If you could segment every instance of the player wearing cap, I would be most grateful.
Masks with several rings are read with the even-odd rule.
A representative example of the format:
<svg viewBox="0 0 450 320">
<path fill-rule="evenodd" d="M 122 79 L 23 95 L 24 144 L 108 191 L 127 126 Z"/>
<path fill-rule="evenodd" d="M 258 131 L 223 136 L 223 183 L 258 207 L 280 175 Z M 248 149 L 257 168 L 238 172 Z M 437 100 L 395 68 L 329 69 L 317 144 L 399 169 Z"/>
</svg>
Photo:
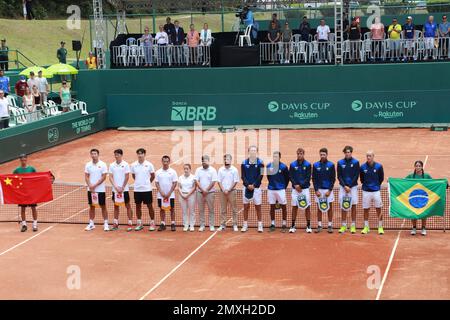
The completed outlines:
<svg viewBox="0 0 450 320">
<path fill-rule="evenodd" d="M 174 169 L 170 168 L 170 157 L 166 155 L 162 157 L 162 168 L 158 169 L 155 174 L 156 178 L 155 180 L 156 186 L 158 192 L 157 197 L 158 206 L 160 209 L 161 224 L 157 231 L 162 231 L 166 230 L 166 211 L 170 211 L 171 219 L 171 231 L 176 231 L 175 218 L 175 213 L 174 209 L 175 205 L 175 193 L 174 191 L 177 185 L 178 179 L 177 173 Z"/>
<path fill-rule="evenodd" d="M 205 202 L 207 206 L 209 213 L 209 224 L 211 232 L 215 231 L 214 199 L 215 195 L 215 191 L 214 186 L 218 180 L 217 172 L 215 168 L 211 167 L 209 164 L 210 159 L 208 155 L 203 155 L 201 161 L 202 159 L 202 166 L 196 169 L 195 175 L 195 179 L 197 186 L 197 198 L 199 210 L 200 225 L 199 232 L 203 232 L 205 229 Z"/>
<path fill-rule="evenodd" d="M 347 212 L 351 210 L 351 219 L 352 221 L 350 230 L 352 234 L 356 233 L 356 206 L 358 203 L 358 189 L 357 189 L 360 166 L 359 161 L 352 157 L 353 147 L 349 146 L 345 146 L 343 150 L 344 154 L 344 159 L 339 160 L 337 164 L 337 173 L 340 186 L 339 193 L 339 202 L 341 206 L 342 214 L 342 225 L 339 231 L 341 234 L 347 232 Z"/>
<path fill-rule="evenodd" d="M 289 232 L 292 233 L 296 232 L 296 223 L 298 208 L 305 212 L 306 222 L 307 220 L 306 233 L 312 233 L 310 221 L 311 212 L 310 207 L 311 203 L 310 194 L 310 183 L 312 170 L 311 163 L 304 159 L 305 151 L 303 148 L 297 148 L 297 159 L 290 164 L 289 169 L 289 174 L 292 187 L 292 191 L 291 195 L 292 199 L 291 203 L 292 207 L 292 224 Z"/>
<path fill-rule="evenodd" d="M 85 230 L 90 231 L 95 228 L 94 220 L 95 218 L 95 209 L 100 206 L 104 222 L 104 231 L 109 231 L 108 216 L 106 205 L 106 198 L 105 194 L 106 190 L 105 186 L 105 182 L 108 170 L 107 171 L 107 166 L 103 161 L 99 160 L 99 149 L 90 149 L 90 155 L 92 160 L 85 165 L 85 181 L 88 188 L 89 217 L 89 223 Z"/>
<path fill-rule="evenodd" d="M 328 213 L 328 233 L 333 233 L 332 225 L 333 215 L 332 206 L 332 202 L 334 202 L 334 198 L 333 189 L 336 177 L 335 168 L 335 164 L 327 160 L 328 152 L 327 148 L 320 148 L 320 161 L 314 163 L 312 177 L 315 193 L 315 198 L 318 205 L 317 218 L 318 216 L 318 225 L 316 233 L 322 232 L 322 213 Z"/>
<path fill-rule="evenodd" d="M 132 231 L 132 211 L 130 203 L 129 188 L 128 184 L 130 173 L 130 167 L 128 163 L 123 160 L 123 149 L 118 149 L 114 151 L 114 156 L 116 161 L 110 164 L 109 169 L 109 180 L 112 186 L 112 199 L 114 203 L 114 214 L 113 231 L 118 230 L 119 226 L 119 210 L 121 206 L 125 206 L 127 211 L 128 222 L 128 226 L 127 231 Z"/>
<path fill-rule="evenodd" d="M 287 210 L 286 206 L 287 202 L 286 197 L 286 189 L 289 183 L 289 170 L 287 166 L 280 161 L 281 157 L 281 153 L 278 151 L 273 152 L 273 161 L 268 164 L 266 169 L 268 181 L 268 200 L 270 207 L 270 211 L 271 223 L 270 230 L 271 232 L 275 231 L 276 227 L 275 222 L 275 209 L 277 204 L 281 204 L 282 214 L 282 232 L 287 232 Z"/>
<path fill-rule="evenodd" d="M 153 206 L 152 183 L 155 178 L 155 172 L 153 164 L 145 159 L 146 154 L 146 150 L 140 147 L 136 152 L 138 159 L 131 166 L 131 171 L 134 182 L 134 198 L 136 206 L 137 225 L 134 231 L 139 231 L 143 229 L 142 216 L 142 204 L 146 205 L 148 209 L 150 218 L 150 224 L 149 231 L 155 231 L 156 229 L 154 220 L 155 216 Z"/>
<path fill-rule="evenodd" d="M 35 204 L 29 204 L 25 205 L 19 205 L 21 213 L 21 232 L 27 231 L 26 212 L 26 208 L 29 207 L 31 208 L 33 220 L 32 228 L 33 232 L 38 231 L 38 227 L 37 223 L 38 218 L 37 205 Z M 13 174 L 19 174 L 32 173 L 37 172 L 35 168 L 27 164 L 27 154 L 23 154 L 19 156 L 20 166 L 16 168 L 13 172 Z"/>
<path fill-rule="evenodd" d="M 362 184 L 362 188 L 363 192 L 362 196 L 364 215 L 364 228 L 361 233 L 366 234 L 370 232 L 369 221 L 369 213 L 372 203 L 374 203 L 379 222 L 378 227 L 378 232 L 380 235 L 384 234 L 382 210 L 381 209 L 383 205 L 381 197 L 381 185 L 384 179 L 384 172 L 383 167 L 381 164 L 374 161 L 374 151 L 368 151 L 366 155 L 367 162 L 361 165 L 360 170 L 360 180 Z"/>
<path fill-rule="evenodd" d="M 245 233 L 248 229 L 248 215 L 250 207 L 250 202 L 254 204 L 258 222 L 258 232 L 263 232 L 263 228 L 261 212 L 262 195 L 260 187 L 264 172 L 264 165 L 263 160 L 257 157 L 258 150 L 256 146 L 253 145 L 248 148 L 249 157 L 242 162 L 241 167 L 241 177 L 244 185 L 243 196 L 243 202 L 244 208 L 243 212 L 244 220 L 241 231 Z"/>
</svg>

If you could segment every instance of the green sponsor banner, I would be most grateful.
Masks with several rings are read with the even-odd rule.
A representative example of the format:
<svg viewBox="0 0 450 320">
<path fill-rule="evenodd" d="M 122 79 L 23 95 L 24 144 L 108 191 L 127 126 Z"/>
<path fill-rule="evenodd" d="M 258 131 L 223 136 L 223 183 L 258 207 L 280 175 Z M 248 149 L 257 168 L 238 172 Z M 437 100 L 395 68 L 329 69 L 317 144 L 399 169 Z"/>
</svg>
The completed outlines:
<svg viewBox="0 0 450 320">
<path fill-rule="evenodd" d="M 301 124 L 366 124 L 411 123 L 415 124 L 428 123 L 450 123 L 450 114 L 447 110 L 447 104 L 450 97 L 450 91 L 441 90 L 431 91 L 373 92 L 346 92 L 255 94 L 191 95 L 111 95 L 107 96 L 108 126 L 112 127 L 127 126 L 133 127 L 140 126 L 146 127 L 157 126 L 181 126 L 192 125 L 194 121 L 202 121 L 204 125 L 278 125 Z"/>
<path fill-rule="evenodd" d="M 445 179 L 407 179 L 389 178 L 390 212 L 390 216 L 394 217 L 410 219 L 422 219 L 434 215 L 439 216 L 443 216 L 445 211 L 447 180 Z"/>
<path fill-rule="evenodd" d="M 2 131 L 2 135 L 0 138 L 1 149 L 0 158 L 1 163 L 17 158 L 19 154 L 24 153 L 28 154 L 48 148 L 106 129 L 106 110 L 102 111 L 83 116 L 75 114 L 71 117 L 66 117 L 70 115 L 57 116 L 32 123 L 9 129 Z"/>
</svg>

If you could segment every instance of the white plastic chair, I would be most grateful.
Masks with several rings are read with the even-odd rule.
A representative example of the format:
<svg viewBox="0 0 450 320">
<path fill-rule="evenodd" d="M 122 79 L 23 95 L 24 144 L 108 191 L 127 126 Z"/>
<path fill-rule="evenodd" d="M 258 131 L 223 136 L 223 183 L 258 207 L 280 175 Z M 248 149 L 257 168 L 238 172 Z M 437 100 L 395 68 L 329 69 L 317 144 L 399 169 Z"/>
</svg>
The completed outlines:
<svg viewBox="0 0 450 320">
<path fill-rule="evenodd" d="M 309 44 L 305 41 L 299 41 L 301 42 L 297 43 L 295 57 L 295 63 L 299 61 L 303 58 L 304 63 L 306 64 L 308 61 L 307 44 Z"/>
<path fill-rule="evenodd" d="M 16 108 L 19 108 L 17 102 L 16 98 L 12 95 L 11 94 L 7 96 L 7 100 L 9 105 Z"/>
<path fill-rule="evenodd" d="M 26 124 L 27 122 L 26 116 L 25 114 L 25 110 L 21 109 L 22 108 L 11 107 L 10 109 L 13 116 L 16 124 Z"/>
<path fill-rule="evenodd" d="M 134 59 L 134 63 L 137 67 L 139 64 L 139 60 L 138 56 L 139 52 L 139 47 L 136 45 L 132 45 L 128 47 L 128 64 L 130 64 Z"/>
<path fill-rule="evenodd" d="M 72 111 L 79 110 L 78 102 L 71 102 L 70 105 L 69 109 Z"/>
<path fill-rule="evenodd" d="M 342 51 L 342 57 L 345 62 L 346 58 L 348 61 L 350 58 L 351 51 L 350 40 L 345 40 L 344 42 L 343 40 Z"/>
<path fill-rule="evenodd" d="M 363 62 L 367 60 L 366 58 L 373 59 L 372 50 L 372 46 L 371 39 L 369 38 L 365 38 L 362 43 L 361 54 L 361 61 Z"/>
<path fill-rule="evenodd" d="M 239 38 L 239 46 L 242 47 L 244 46 L 244 41 L 246 41 L 248 46 L 251 46 L 251 38 L 250 36 L 252 25 L 248 25 L 245 29 L 244 35 L 240 35 Z"/>
<path fill-rule="evenodd" d="M 309 60 L 308 58 L 309 62 L 311 62 L 316 63 L 319 59 L 319 54 L 320 56 L 319 50 L 319 46 L 318 41 L 314 41 L 310 42 L 310 47 Z"/>
<path fill-rule="evenodd" d="M 127 37 L 126 44 L 127 46 L 136 45 L 136 39 L 132 37 L 128 38 Z"/>
<path fill-rule="evenodd" d="M 121 61 L 124 66 L 127 66 L 127 60 L 128 50 L 128 46 L 124 45 L 121 45 L 119 48 L 118 59 L 123 60 Z"/>
<path fill-rule="evenodd" d="M 84 101 L 80 101 L 78 102 L 79 108 L 80 111 L 81 109 L 81 114 L 84 115 L 88 115 L 87 106 L 87 105 Z"/>
</svg>

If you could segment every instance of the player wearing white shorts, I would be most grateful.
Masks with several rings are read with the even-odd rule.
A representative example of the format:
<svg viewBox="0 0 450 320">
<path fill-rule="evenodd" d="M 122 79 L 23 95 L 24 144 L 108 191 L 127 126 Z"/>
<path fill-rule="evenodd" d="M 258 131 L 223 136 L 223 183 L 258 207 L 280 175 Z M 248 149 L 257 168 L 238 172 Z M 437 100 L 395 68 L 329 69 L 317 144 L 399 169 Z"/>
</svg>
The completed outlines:
<svg viewBox="0 0 450 320">
<path fill-rule="evenodd" d="M 318 225 L 316 233 L 322 232 L 322 212 L 326 211 L 328 215 L 328 234 L 333 232 L 332 224 L 333 214 L 332 202 L 334 202 L 334 198 L 333 189 L 336 178 L 335 165 L 327 159 L 328 151 L 326 148 L 320 148 L 320 161 L 314 163 L 312 177 L 315 193 L 315 199 L 318 205 L 318 209 L 317 213 L 318 219 Z M 321 210 L 321 204 L 325 205 L 328 204 L 327 210 Z"/>
<path fill-rule="evenodd" d="M 306 232 L 311 233 L 312 231 L 310 223 L 311 216 L 310 207 L 311 203 L 310 194 L 310 183 L 312 170 L 311 163 L 305 160 L 304 156 L 306 151 L 302 148 L 297 148 L 297 159 L 290 164 L 289 171 L 290 179 L 292 186 L 291 199 L 292 211 L 292 224 L 289 232 L 293 234 L 296 230 L 296 221 L 298 208 L 305 212 L 306 222 L 307 220 Z"/>
<path fill-rule="evenodd" d="M 364 215 L 364 228 L 361 233 L 366 235 L 370 230 L 368 219 L 369 221 L 369 212 L 373 202 L 377 213 L 379 222 L 378 227 L 378 233 L 384 235 L 382 210 L 381 209 L 383 205 L 381 197 L 381 185 L 384 179 L 384 172 L 383 167 L 381 164 L 374 161 L 374 151 L 368 151 L 366 155 L 367 162 L 361 165 L 360 172 L 360 180 L 362 184 L 363 195 L 362 196 Z"/>
<path fill-rule="evenodd" d="M 130 173 L 130 167 L 128 163 L 123 160 L 123 149 L 116 149 L 114 152 L 114 156 L 116 161 L 110 164 L 109 169 L 109 179 L 113 189 L 112 194 L 114 205 L 114 216 L 113 231 L 118 230 L 119 226 L 119 210 L 120 206 L 125 206 L 127 211 L 128 223 L 128 227 L 127 231 L 132 231 L 132 211 L 130 203 L 129 190 L 128 184 Z"/>
<path fill-rule="evenodd" d="M 339 231 L 341 234 L 347 232 L 347 212 L 351 210 L 351 219 L 352 221 L 350 230 L 352 234 L 356 233 L 356 206 L 358 203 L 358 191 L 357 187 L 360 169 L 360 165 L 358 160 L 352 157 L 353 147 L 349 146 L 345 146 L 343 150 L 344 155 L 344 159 L 339 160 L 337 164 L 337 175 L 340 186 L 339 195 L 339 202 L 342 212 L 342 225 Z"/>
<path fill-rule="evenodd" d="M 275 210 L 277 204 L 281 205 L 282 213 L 282 232 L 287 232 L 287 208 L 286 189 L 289 183 L 289 172 L 288 168 L 285 164 L 280 161 L 281 157 L 281 153 L 278 151 L 273 152 L 273 162 L 269 163 L 266 169 L 268 181 L 268 200 L 270 207 L 270 211 L 271 223 L 270 230 L 271 232 L 275 231 L 276 227 L 275 222 Z"/>
<path fill-rule="evenodd" d="M 258 222 L 258 232 L 263 232 L 263 227 L 261 213 L 262 194 L 261 193 L 260 187 L 264 171 L 264 164 L 262 160 L 257 157 L 258 150 L 256 146 L 251 146 L 248 148 L 249 158 L 245 159 L 241 165 L 241 176 L 244 186 L 243 195 L 243 199 L 244 211 L 243 209 L 244 222 L 241 231 L 245 233 L 248 229 L 248 215 L 250 206 L 250 202 L 254 204 Z"/>
<path fill-rule="evenodd" d="M 156 187 L 158 192 L 157 197 L 158 206 L 160 209 L 161 224 L 157 231 L 162 231 L 166 230 L 166 211 L 170 211 L 171 221 L 171 231 L 176 231 L 175 216 L 174 205 L 175 207 L 175 193 L 174 191 L 177 185 L 178 179 L 177 173 L 174 169 L 170 168 L 170 157 L 166 155 L 162 157 L 162 168 L 156 171 L 155 176 L 155 181 Z"/>
</svg>

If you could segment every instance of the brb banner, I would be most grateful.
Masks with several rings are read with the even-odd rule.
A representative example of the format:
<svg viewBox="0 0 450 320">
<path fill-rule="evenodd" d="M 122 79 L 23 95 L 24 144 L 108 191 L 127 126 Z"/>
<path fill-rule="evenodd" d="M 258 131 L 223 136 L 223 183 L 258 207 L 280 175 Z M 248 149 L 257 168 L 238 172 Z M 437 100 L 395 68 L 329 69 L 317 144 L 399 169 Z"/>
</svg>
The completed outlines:
<svg viewBox="0 0 450 320">
<path fill-rule="evenodd" d="M 450 91 L 435 90 L 437 91 L 378 92 L 292 93 L 200 95 L 109 95 L 107 101 L 108 127 L 151 127 L 162 126 L 173 127 L 193 125 L 193 121 L 202 121 L 204 125 L 292 125 L 296 124 L 319 125 L 323 124 L 340 126 L 356 124 L 360 125 L 385 124 L 415 124 L 450 123 L 450 113 L 446 111 L 450 100 Z"/>
</svg>

